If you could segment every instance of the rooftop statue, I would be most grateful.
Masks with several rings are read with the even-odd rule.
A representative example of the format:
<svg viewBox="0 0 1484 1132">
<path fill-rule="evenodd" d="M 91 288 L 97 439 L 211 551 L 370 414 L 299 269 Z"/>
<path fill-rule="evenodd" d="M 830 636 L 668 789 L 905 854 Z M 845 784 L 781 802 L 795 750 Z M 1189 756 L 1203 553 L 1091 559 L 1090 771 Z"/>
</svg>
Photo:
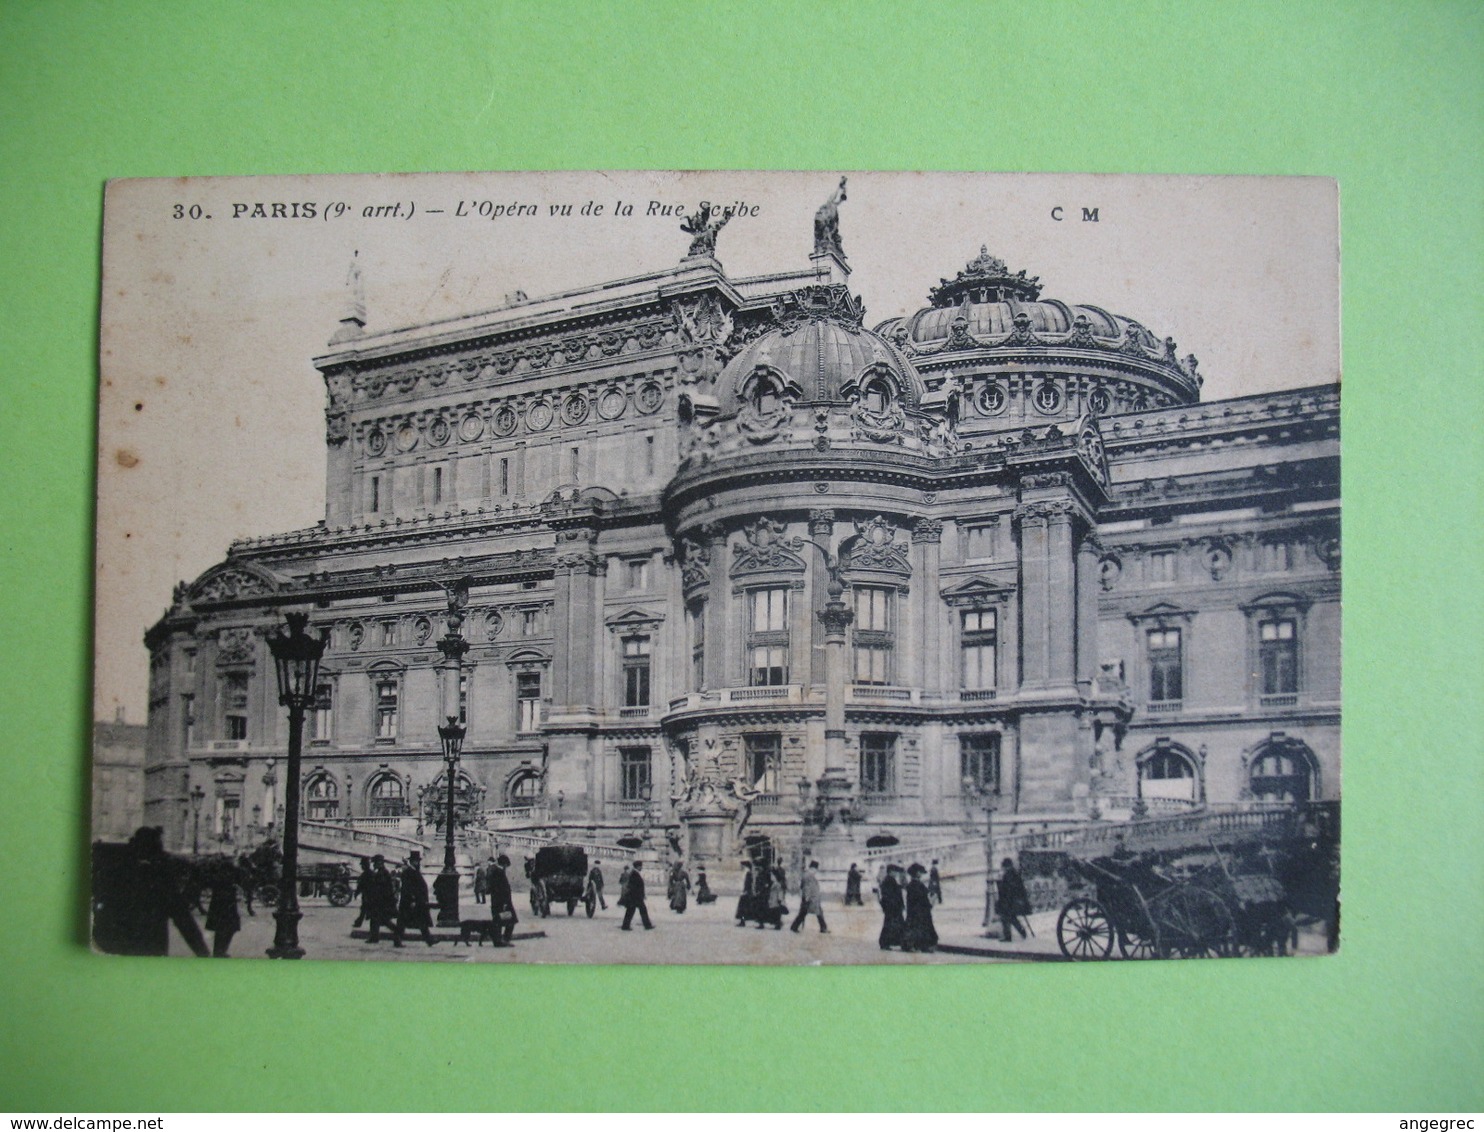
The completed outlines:
<svg viewBox="0 0 1484 1132">
<path fill-rule="evenodd" d="M 814 221 L 814 254 L 833 252 L 843 259 L 845 255 L 839 230 L 838 217 L 838 206 L 846 200 L 846 184 L 847 178 L 842 176 L 838 187 L 828 200 L 817 210 Z"/>
<path fill-rule="evenodd" d="M 703 202 L 697 212 L 687 216 L 680 227 L 682 231 L 693 237 L 686 258 L 699 256 L 714 257 L 718 231 L 731 219 L 731 213 L 718 213 L 709 203 Z M 717 215 L 717 219 L 712 219 L 713 215 Z"/>
</svg>

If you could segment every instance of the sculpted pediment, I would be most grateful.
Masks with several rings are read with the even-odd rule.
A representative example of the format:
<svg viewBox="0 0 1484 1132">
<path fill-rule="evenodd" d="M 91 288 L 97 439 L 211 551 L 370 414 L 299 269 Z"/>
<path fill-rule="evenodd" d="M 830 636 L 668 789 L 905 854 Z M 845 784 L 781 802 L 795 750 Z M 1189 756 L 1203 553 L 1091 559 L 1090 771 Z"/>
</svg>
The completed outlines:
<svg viewBox="0 0 1484 1132">
<path fill-rule="evenodd" d="M 186 595 L 192 604 L 223 602 L 273 595 L 284 589 L 284 582 L 263 567 L 241 562 L 229 562 L 213 567 L 201 575 L 188 589 Z"/>
<path fill-rule="evenodd" d="M 1002 584 L 982 575 L 976 575 L 940 591 L 940 596 L 948 606 L 970 608 L 998 603 L 1012 596 L 1015 591 L 1014 586 Z"/>
</svg>

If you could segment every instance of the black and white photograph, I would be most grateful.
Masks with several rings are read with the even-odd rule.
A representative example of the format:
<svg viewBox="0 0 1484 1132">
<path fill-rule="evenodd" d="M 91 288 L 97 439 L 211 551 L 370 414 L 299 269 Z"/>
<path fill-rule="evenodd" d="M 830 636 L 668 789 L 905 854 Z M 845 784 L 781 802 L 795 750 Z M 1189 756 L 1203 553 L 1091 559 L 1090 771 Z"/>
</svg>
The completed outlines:
<svg viewBox="0 0 1484 1132">
<path fill-rule="evenodd" d="M 508 963 L 907 964 L 1322 956 L 1340 946 L 1340 236 L 1336 183 L 1320 178 L 826 171 L 423 174 L 114 181 L 106 189 L 100 346 L 92 871 L 93 948 L 109 954 Z"/>
</svg>

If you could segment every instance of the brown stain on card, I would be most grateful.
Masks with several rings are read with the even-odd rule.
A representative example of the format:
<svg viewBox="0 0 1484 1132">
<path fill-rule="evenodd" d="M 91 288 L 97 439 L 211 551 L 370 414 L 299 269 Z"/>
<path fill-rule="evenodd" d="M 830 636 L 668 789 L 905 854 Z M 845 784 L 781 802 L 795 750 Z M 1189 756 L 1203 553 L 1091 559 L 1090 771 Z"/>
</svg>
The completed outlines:
<svg viewBox="0 0 1484 1132">
<path fill-rule="evenodd" d="M 126 469 L 136 467 L 139 463 L 139 457 L 127 449 L 120 449 L 116 451 L 115 459 L 118 465 Z"/>
</svg>

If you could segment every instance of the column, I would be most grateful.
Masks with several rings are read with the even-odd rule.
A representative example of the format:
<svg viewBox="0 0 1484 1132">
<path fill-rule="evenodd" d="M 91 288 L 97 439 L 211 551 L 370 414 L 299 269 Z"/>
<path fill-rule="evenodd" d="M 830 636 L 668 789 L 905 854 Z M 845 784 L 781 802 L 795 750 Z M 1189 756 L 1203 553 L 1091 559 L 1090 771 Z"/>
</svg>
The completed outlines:
<svg viewBox="0 0 1484 1132">
<path fill-rule="evenodd" d="M 1043 504 L 1024 504 L 1017 510 L 1020 527 L 1021 587 L 1020 600 L 1020 656 L 1021 684 L 1027 686 L 1043 686 L 1049 681 L 1050 669 L 1048 626 L 1051 615 L 1047 555 L 1048 541 L 1047 512 Z"/>
<path fill-rule="evenodd" d="M 1072 539 L 1072 521 L 1071 504 L 1066 501 L 1054 501 L 1049 504 L 1047 536 L 1047 577 L 1049 606 L 1048 629 L 1048 672 L 1051 683 L 1058 685 L 1070 685 L 1075 679 L 1075 637 L 1076 627 L 1075 558 Z"/>
<path fill-rule="evenodd" d="M 818 620 L 827 602 L 826 586 L 818 584 L 816 568 L 824 562 L 812 548 L 804 547 L 801 552 L 810 561 L 804 577 L 802 591 L 795 591 L 802 608 L 809 611 L 808 615 L 795 621 L 803 626 L 799 633 L 803 661 L 794 680 L 804 686 L 806 694 L 809 686 L 826 682 L 827 678 L 826 654 L 816 647 L 824 642 L 817 628 L 823 624 Z M 833 531 L 835 512 L 829 508 L 816 508 L 809 511 L 809 536 L 830 553 L 833 549 Z"/>
<path fill-rule="evenodd" d="M 843 587 L 838 577 L 838 569 L 832 565 L 828 587 L 829 599 L 818 616 L 825 629 L 826 665 L 826 699 L 825 740 L 827 769 L 845 768 L 845 717 L 846 631 L 853 618 L 853 611 L 843 602 Z"/>
<path fill-rule="evenodd" d="M 1092 688 L 1097 674 L 1099 657 L 1098 630 L 1099 589 L 1098 566 L 1101 556 L 1101 548 L 1093 535 L 1088 534 L 1079 542 L 1076 575 L 1076 680 L 1085 691 Z"/>
<path fill-rule="evenodd" d="M 728 633 L 727 610 L 730 598 L 727 558 L 727 540 L 725 528 L 719 523 L 703 524 L 698 533 L 699 541 L 707 548 L 709 559 L 709 575 L 704 612 L 705 650 L 703 660 L 705 689 L 717 689 L 728 685 L 728 653 L 741 647 L 733 636 Z"/>
<path fill-rule="evenodd" d="M 941 671 L 943 616 L 939 574 L 943 523 L 939 520 L 925 517 L 917 520 L 912 531 L 912 540 L 917 561 L 914 565 L 918 581 L 916 591 L 919 611 L 920 641 L 916 682 L 921 690 L 937 696 L 943 692 Z"/>
</svg>

